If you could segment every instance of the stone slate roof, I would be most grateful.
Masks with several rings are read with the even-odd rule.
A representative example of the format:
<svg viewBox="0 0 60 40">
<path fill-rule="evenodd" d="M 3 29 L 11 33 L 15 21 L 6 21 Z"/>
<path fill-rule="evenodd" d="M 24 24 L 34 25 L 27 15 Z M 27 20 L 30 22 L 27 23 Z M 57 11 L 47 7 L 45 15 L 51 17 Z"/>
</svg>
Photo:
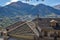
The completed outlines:
<svg viewBox="0 0 60 40">
<path fill-rule="evenodd" d="M 20 34 L 24 35 L 22 34 L 28 35 L 29 34 L 33 34 L 33 32 L 29 27 L 27 24 L 25 24 L 21 26 L 14 30 L 10 32 L 8 33 L 10 34 L 22 35 Z"/>
<path fill-rule="evenodd" d="M 22 35 L 20 34 L 25 35 L 30 35 L 35 34 L 33 32 L 25 22 L 18 22 L 14 24 L 8 27 L 7 27 L 10 31 L 10 29 L 15 27 L 23 23 L 25 23 L 25 24 L 12 31 L 8 33 L 11 34 Z M 60 18 L 39 18 L 37 19 L 39 20 L 35 19 L 30 22 L 34 22 L 36 25 L 36 22 L 38 22 L 38 26 L 42 29 L 44 28 L 47 29 L 51 29 L 49 30 L 55 29 L 50 26 L 50 21 L 53 19 L 59 22 L 58 23 L 60 26 Z M 60 29 L 60 27 L 55 27 L 58 28 Z M 16 40 L 17 40 L 17 39 L 16 38 Z"/>
<path fill-rule="evenodd" d="M 39 18 L 37 21 L 37 19 L 32 20 L 36 23 L 38 21 L 38 25 L 42 28 L 48 29 L 46 28 L 51 29 L 55 29 L 51 27 L 50 24 L 51 19 L 52 20 L 56 20 L 58 22 L 59 26 L 60 26 L 60 18 Z M 57 28 L 59 28 L 59 29 L 56 30 L 60 30 L 60 29 L 60 27 L 57 26 L 56 26 L 55 30 Z"/>
<path fill-rule="evenodd" d="M 5 28 L 8 29 L 9 29 L 9 30 L 23 23 L 24 23 L 24 21 L 22 22 L 23 21 L 19 21 Z"/>
<path fill-rule="evenodd" d="M 25 23 L 25 24 L 23 24 L 22 26 L 19 26 L 18 28 L 10 32 L 8 32 L 8 33 L 10 36 L 8 40 L 30 40 L 30 39 L 24 39 L 24 38 L 14 38 L 14 37 L 13 38 L 11 34 L 13 34 L 13 35 L 24 35 L 24 36 L 32 36 L 33 37 L 34 36 L 34 32 L 31 30 L 31 28 L 24 22 L 21 23 L 22 24 L 22 23 Z M 14 25 L 16 25 L 16 26 L 13 27 L 13 25 L 11 26 L 13 28 L 16 27 L 21 24 L 19 22 L 14 24 Z M 9 28 L 9 30 L 12 28 L 8 27 Z M 19 24 L 18 23 L 19 23 Z M 17 25 L 16 24 L 17 24 Z"/>
<path fill-rule="evenodd" d="M 38 18 L 38 21 L 37 18 L 33 20 L 32 20 L 32 22 L 36 23 L 37 21 L 40 22 L 38 24 L 40 28 L 46 28 L 46 29 L 54 29 L 50 26 L 50 21 L 53 19 L 54 20 L 58 21 L 59 26 L 60 25 L 60 18 Z M 6 29 L 9 29 L 9 30 L 25 22 L 21 22 L 22 21 L 18 22 L 8 27 Z M 20 30 L 24 28 L 25 29 L 25 27 L 22 28 L 22 27 L 19 27 L 20 29 L 19 30 Z M 27 29 L 27 27 L 26 27 L 27 30 L 26 31 L 29 30 L 29 28 Z M 26 25 L 26 26 L 28 26 Z M 23 25 L 24 26 L 24 25 Z M 58 27 L 57 27 L 58 28 Z M 60 27 L 59 27 L 60 28 Z M 18 28 L 17 29 L 18 29 Z"/>
</svg>

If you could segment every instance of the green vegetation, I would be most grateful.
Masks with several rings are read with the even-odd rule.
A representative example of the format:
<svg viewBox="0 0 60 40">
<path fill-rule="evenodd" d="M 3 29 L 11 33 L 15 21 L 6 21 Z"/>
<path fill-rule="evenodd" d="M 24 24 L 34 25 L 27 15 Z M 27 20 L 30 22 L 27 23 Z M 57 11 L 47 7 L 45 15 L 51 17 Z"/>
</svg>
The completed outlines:
<svg viewBox="0 0 60 40">
<path fill-rule="evenodd" d="M 12 20 L 8 17 L 5 17 L 1 19 L 0 22 L 0 27 L 4 28 L 9 26 L 10 25 L 14 24 L 15 22 L 16 21 Z"/>
</svg>

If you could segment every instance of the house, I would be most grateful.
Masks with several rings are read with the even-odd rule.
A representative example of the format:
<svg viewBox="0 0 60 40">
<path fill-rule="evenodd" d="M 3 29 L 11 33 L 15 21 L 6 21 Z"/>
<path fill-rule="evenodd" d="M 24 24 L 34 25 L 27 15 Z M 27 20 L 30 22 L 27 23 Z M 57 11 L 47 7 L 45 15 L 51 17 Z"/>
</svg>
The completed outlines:
<svg viewBox="0 0 60 40">
<path fill-rule="evenodd" d="M 58 18 L 37 18 L 35 19 L 30 21 L 26 21 L 22 22 L 21 21 L 14 24 L 6 28 L 7 32 L 6 34 L 8 34 L 3 36 L 9 36 L 9 38 L 5 37 L 5 40 L 7 38 L 9 40 L 38 40 L 41 34 L 44 38 L 44 36 L 48 36 L 47 37 L 55 33 L 53 32 L 56 32 L 59 36 L 60 34 L 59 35 L 60 31 L 60 27 L 57 25 L 60 25 L 60 19 Z M 57 28 L 57 29 L 56 30 L 56 28 Z"/>
</svg>

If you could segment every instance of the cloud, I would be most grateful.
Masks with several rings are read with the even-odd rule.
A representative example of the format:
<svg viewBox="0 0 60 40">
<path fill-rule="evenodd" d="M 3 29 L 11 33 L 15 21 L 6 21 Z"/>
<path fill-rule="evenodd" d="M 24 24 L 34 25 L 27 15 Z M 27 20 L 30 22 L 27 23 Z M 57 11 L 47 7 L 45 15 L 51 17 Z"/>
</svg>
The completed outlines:
<svg viewBox="0 0 60 40">
<path fill-rule="evenodd" d="M 20 0 L 11 0 L 10 2 L 6 2 L 5 5 L 7 5 L 13 2 L 16 2 Z"/>
</svg>

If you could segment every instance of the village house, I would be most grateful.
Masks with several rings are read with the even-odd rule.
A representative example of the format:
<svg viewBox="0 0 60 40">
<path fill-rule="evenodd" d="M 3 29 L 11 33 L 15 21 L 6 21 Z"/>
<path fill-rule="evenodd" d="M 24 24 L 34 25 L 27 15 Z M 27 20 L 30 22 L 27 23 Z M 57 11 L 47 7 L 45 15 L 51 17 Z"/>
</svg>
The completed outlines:
<svg viewBox="0 0 60 40">
<path fill-rule="evenodd" d="M 17 40 L 38 40 L 43 37 L 53 37 L 54 32 L 56 32 L 60 37 L 60 19 L 56 18 L 36 18 L 36 19 L 29 21 L 23 21 L 25 22 L 20 21 L 10 26 L 5 28 L 7 32 L 5 33 L 8 35 L 2 35 L 5 36 L 4 40 L 12 40 L 10 39 Z"/>
</svg>

